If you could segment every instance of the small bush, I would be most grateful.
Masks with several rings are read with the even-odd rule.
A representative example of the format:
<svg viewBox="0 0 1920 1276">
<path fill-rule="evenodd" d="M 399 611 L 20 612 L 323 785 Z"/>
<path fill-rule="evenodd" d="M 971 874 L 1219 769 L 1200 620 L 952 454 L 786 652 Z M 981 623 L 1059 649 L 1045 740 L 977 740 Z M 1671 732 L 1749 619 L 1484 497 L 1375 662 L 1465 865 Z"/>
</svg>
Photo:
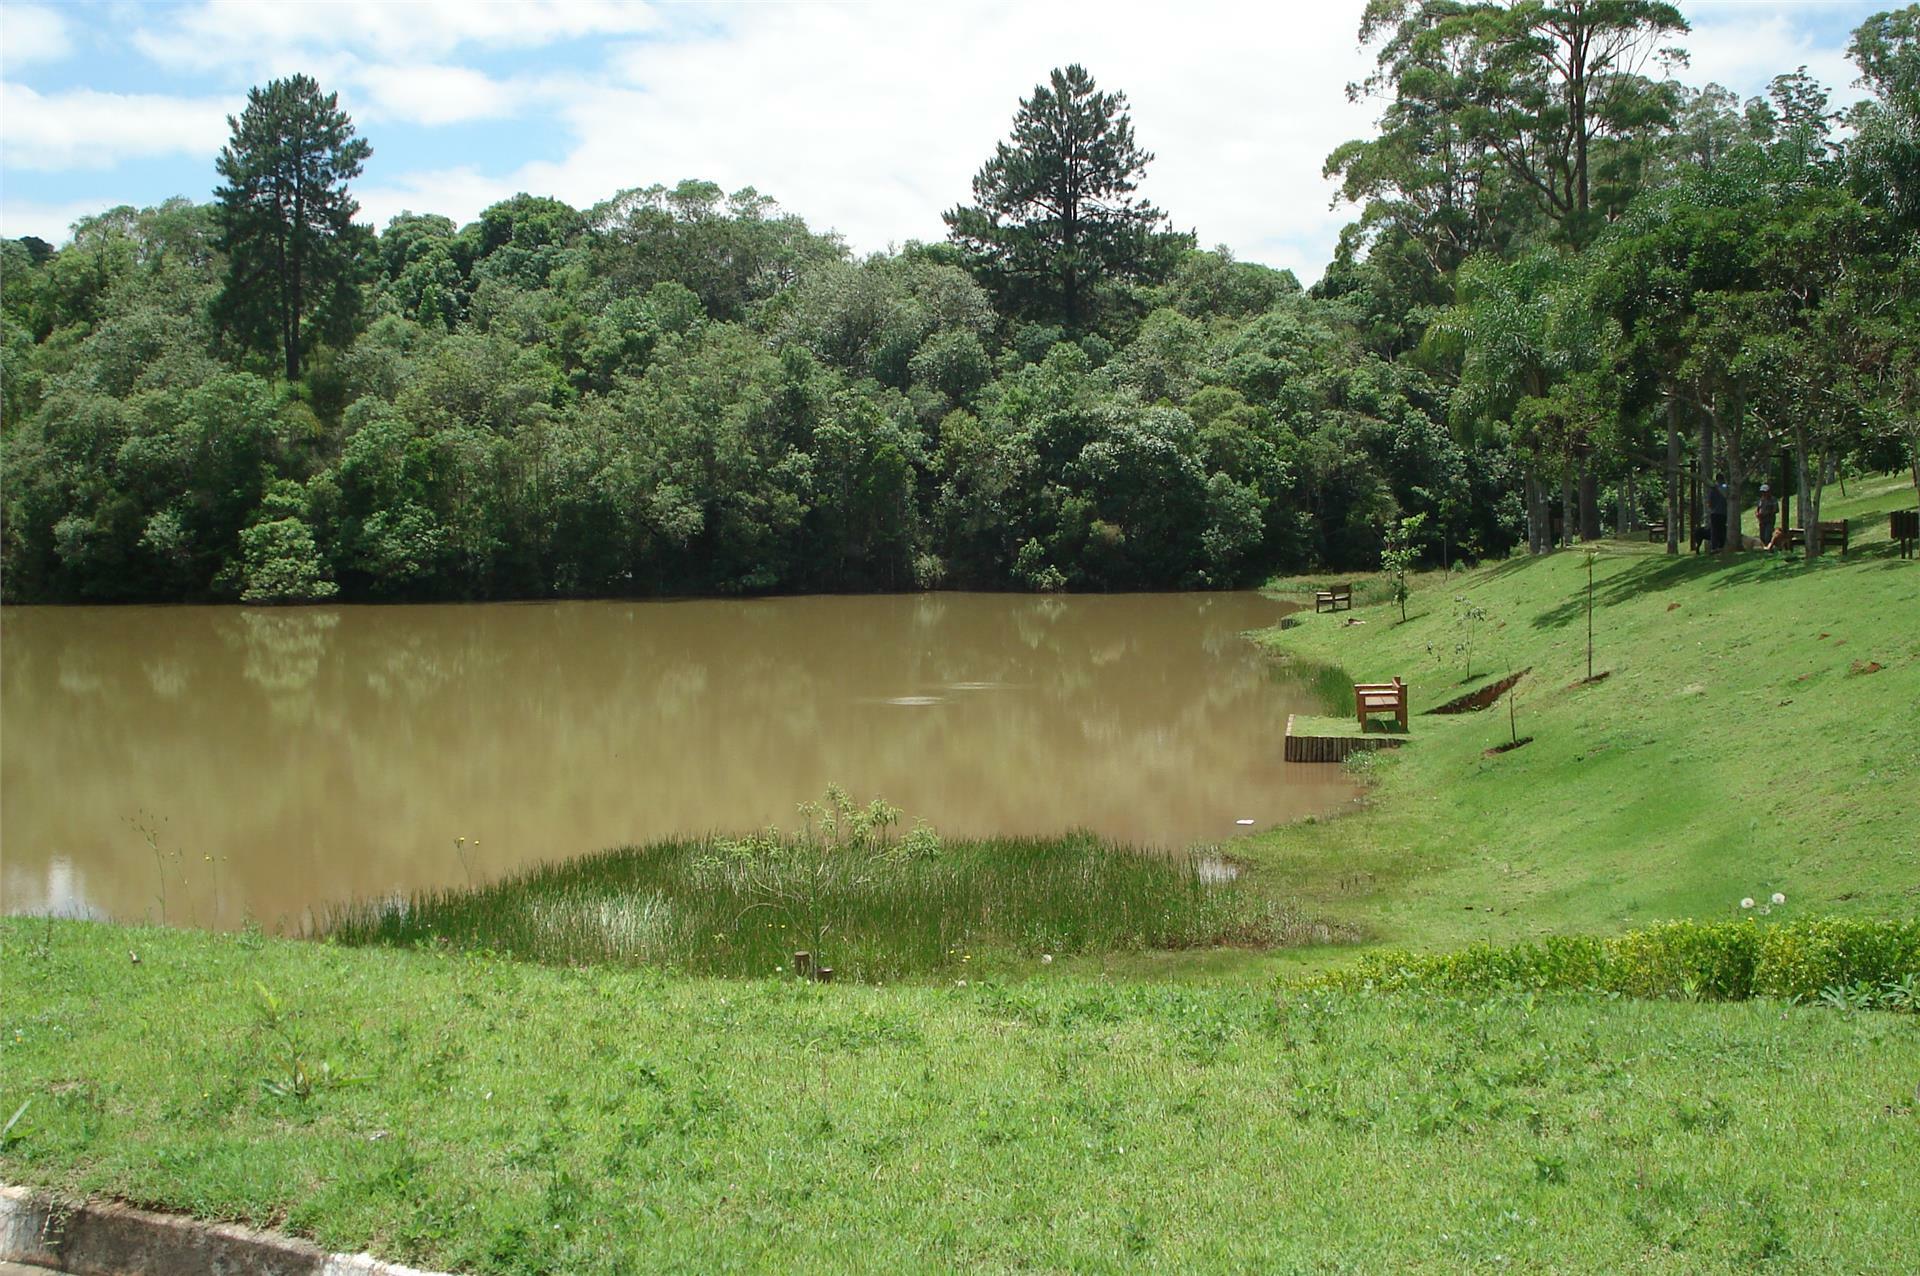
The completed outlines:
<svg viewBox="0 0 1920 1276">
<path fill-rule="evenodd" d="M 1759 929 L 1761 938 L 1753 984 L 1754 995 L 1810 1000 L 1830 988 L 1864 982 L 1880 987 L 1920 973 L 1920 921 L 1882 922 L 1836 919 L 1821 919 Z"/>
<path fill-rule="evenodd" d="M 1745 923 L 1705 923 L 1678 921 L 1624 934 L 1608 942 L 1607 990 L 1638 997 L 1686 996 L 1692 999 L 1743 1000 L 1753 995 L 1753 981 L 1762 931 L 1759 926 Z"/>
<path fill-rule="evenodd" d="M 1370 952 L 1350 967 L 1310 979 L 1308 985 L 1349 990 L 1422 991 L 1450 994 L 1481 994 L 1508 989 L 1573 990 L 1652 998 L 1740 1000 L 1755 996 L 1897 1010 L 1918 1009 L 1908 992 L 1920 976 L 1920 920 L 1811 919 L 1779 923 L 1674 921 L 1612 937 L 1572 936 L 1507 947 L 1483 944 L 1444 954 L 1417 955 L 1401 951 Z"/>
</svg>

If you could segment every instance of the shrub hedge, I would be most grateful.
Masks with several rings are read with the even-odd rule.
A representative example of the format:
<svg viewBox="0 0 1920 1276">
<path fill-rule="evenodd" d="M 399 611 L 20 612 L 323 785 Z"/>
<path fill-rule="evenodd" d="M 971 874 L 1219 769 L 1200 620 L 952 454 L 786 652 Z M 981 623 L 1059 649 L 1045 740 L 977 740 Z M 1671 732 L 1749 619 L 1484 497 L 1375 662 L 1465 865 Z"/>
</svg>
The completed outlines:
<svg viewBox="0 0 1920 1276">
<path fill-rule="evenodd" d="M 1833 1000 L 1834 990 L 1855 990 L 1850 1004 L 1915 1011 L 1914 985 L 1920 978 L 1920 920 L 1839 919 L 1830 918 L 1764 923 L 1756 919 L 1724 922 L 1672 921 L 1612 937 L 1559 936 L 1517 946 L 1475 945 L 1455 952 L 1421 955 L 1393 949 L 1365 954 L 1355 964 L 1308 980 L 1309 985 L 1353 990 L 1418 991 L 1469 994 L 1518 989 L 1595 991 L 1636 997 L 1740 1000 L 1758 996 L 1797 1001 Z"/>
</svg>

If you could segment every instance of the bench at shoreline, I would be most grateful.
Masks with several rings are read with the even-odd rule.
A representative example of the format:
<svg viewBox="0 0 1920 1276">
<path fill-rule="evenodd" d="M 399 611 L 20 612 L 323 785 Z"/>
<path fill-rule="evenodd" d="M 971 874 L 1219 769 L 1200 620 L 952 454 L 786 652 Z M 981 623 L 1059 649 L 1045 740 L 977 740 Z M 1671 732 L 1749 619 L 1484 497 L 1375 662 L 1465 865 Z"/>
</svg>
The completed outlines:
<svg viewBox="0 0 1920 1276">
<path fill-rule="evenodd" d="M 1393 713 L 1402 731 L 1409 728 L 1407 685 L 1397 675 L 1389 684 L 1354 684 L 1356 714 L 1360 727 L 1364 730 L 1369 716 L 1378 713 Z"/>
</svg>

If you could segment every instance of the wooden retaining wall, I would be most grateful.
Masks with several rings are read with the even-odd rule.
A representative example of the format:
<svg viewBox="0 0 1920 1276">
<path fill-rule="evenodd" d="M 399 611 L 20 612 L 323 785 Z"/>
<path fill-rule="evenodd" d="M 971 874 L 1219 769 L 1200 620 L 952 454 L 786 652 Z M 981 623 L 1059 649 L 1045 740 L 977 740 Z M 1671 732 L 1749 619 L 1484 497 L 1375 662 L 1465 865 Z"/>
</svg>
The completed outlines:
<svg viewBox="0 0 1920 1276">
<path fill-rule="evenodd" d="M 1358 736 L 1321 736 L 1296 734 L 1293 714 L 1289 715 L 1284 738 L 1283 757 L 1288 762 L 1339 763 L 1355 752 L 1399 747 L 1406 737 L 1385 734 Z"/>
<path fill-rule="evenodd" d="M 1529 666 L 1478 690 L 1456 698 L 1426 712 L 1431 714 L 1444 715 L 1481 711 L 1495 704 L 1502 695 L 1530 672 Z"/>
</svg>

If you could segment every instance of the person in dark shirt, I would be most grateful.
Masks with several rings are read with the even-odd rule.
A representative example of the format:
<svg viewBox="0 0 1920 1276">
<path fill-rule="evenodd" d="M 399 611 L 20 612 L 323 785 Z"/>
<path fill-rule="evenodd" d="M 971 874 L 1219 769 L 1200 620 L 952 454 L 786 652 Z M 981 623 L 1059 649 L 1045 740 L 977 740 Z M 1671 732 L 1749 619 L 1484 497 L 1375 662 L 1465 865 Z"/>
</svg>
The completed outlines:
<svg viewBox="0 0 1920 1276">
<path fill-rule="evenodd" d="M 1709 514 L 1709 547 L 1712 552 L 1719 552 L 1725 548 L 1727 533 L 1728 505 L 1727 485 L 1723 476 L 1718 476 L 1709 490 L 1708 496 Z"/>
<path fill-rule="evenodd" d="M 1770 490 L 1770 485 L 1763 483 L 1760 488 L 1756 508 L 1760 546 L 1770 547 L 1773 541 L 1774 527 L 1777 515 L 1777 503 Z"/>
</svg>

